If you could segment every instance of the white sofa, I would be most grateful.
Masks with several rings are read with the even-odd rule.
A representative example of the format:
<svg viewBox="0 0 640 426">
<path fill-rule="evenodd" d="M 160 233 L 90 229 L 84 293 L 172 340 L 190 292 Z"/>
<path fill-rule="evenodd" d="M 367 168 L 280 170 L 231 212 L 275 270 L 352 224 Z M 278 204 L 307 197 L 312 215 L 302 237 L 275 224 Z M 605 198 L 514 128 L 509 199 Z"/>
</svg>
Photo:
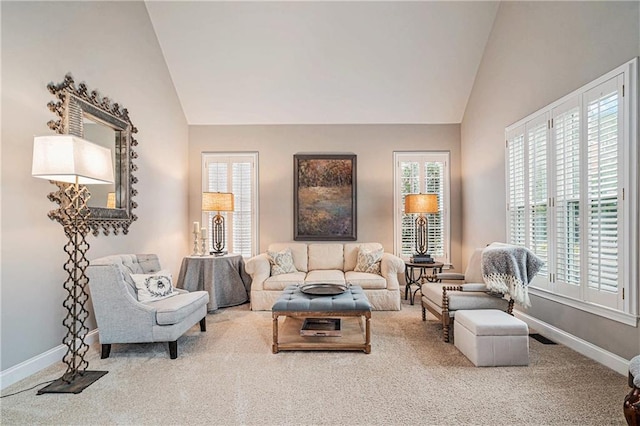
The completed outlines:
<svg viewBox="0 0 640 426">
<path fill-rule="evenodd" d="M 286 286 L 293 284 L 318 283 L 348 283 L 361 286 L 374 310 L 400 310 L 400 290 L 398 274 L 404 274 L 404 262 L 397 256 L 384 252 L 380 262 L 380 275 L 372 273 L 354 271 L 360 247 L 370 250 L 383 249 L 380 243 L 307 243 L 288 242 L 270 244 L 267 251 L 278 252 L 290 248 L 296 272 L 275 275 L 271 276 L 271 267 L 268 254 L 262 253 L 248 260 L 246 264 L 246 271 L 252 276 L 251 297 L 251 310 L 270 310 Z"/>
</svg>

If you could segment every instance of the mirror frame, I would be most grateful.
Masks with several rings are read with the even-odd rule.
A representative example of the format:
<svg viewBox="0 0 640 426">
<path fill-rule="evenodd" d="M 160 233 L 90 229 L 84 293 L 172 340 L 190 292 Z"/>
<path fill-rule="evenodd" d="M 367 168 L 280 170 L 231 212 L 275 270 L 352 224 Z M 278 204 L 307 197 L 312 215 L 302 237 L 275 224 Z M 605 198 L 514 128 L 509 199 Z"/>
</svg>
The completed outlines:
<svg viewBox="0 0 640 426">
<path fill-rule="evenodd" d="M 112 231 L 117 235 L 120 231 L 127 235 L 130 224 L 138 218 L 133 212 L 137 205 L 133 198 L 138 192 L 132 187 L 138 180 L 132 173 L 138 169 L 133 160 L 139 155 L 131 148 L 138 145 L 133 135 L 138 131 L 130 120 L 127 109 L 122 107 L 117 103 L 112 104 L 109 98 L 100 96 L 96 90 L 89 91 L 84 82 L 79 83 L 77 87 L 70 72 L 60 84 L 48 83 L 47 88 L 58 100 L 47 103 L 48 108 L 58 116 L 58 120 L 51 120 L 46 124 L 53 130 L 60 134 L 70 134 L 84 138 L 83 120 L 84 116 L 113 129 L 121 135 L 115 142 L 115 162 L 114 167 L 116 203 L 116 208 L 96 207 L 89 207 L 90 213 L 87 222 L 94 235 L 98 236 L 101 229 L 106 236 Z M 64 199 L 60 192 L 69 184 L 54 182 L 60 189 L 50 194 L 48 198 L 59 203 Z M 56 211 L 51 211 L 50 216 L 61 215 L 61 207 Z"/>
</svg>

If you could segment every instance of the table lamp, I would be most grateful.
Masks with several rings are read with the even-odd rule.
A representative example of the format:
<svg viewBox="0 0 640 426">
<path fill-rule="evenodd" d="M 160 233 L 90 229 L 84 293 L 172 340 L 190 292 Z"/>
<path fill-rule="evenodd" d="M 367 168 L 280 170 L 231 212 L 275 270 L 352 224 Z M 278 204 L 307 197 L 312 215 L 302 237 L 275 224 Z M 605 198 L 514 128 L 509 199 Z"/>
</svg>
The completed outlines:
<svg viewBox="0 0 640 426">
<path fill-rule="evenodd" d="M 202 195 L 202 211 L 212 212 L 213 211 L 218 212 L 212 219 L 211 234 L 212 232 L 212 246 L 213 250 L 211 254 L 221 255 L 225 253 L 224 249 L 225 245 L 225 222 L 224 217 L 219 213 L 222 211 L 234 211 L 234 196 L 232 193 L 210 192 L 204 192 Z"/>
<path fill-rule="evenodd" d="M 434 259 L 428 254 L 428 221 L 424 214 L 434 213 L 438 213 L 438 199 L 437 194 L 409 194 L 405 196 L 405 208 L 404 210 L 406 214 L 419 214 L 415 221 L 416 242 L 415 243 L 416 253 L 413 258 L 413 262 L 418 263 L 434 263 Z"/>
</svg>

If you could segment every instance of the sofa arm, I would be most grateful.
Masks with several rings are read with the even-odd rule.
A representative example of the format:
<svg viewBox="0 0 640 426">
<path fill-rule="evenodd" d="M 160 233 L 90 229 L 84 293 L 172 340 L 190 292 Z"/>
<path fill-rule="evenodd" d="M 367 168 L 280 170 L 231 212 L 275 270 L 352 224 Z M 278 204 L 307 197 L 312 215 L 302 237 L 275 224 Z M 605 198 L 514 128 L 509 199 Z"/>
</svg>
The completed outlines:
<svg viewBox="0 0 640 426">
<path fill-rule="evenodd" d="M 254 291 L 259 291 L 263 290 L 263 283 L 270 275 L 270 263 L 266 253 L 262 253 L 249 259 L 245 265 L 245 270 L 252 277 L 251 290 Z"/>
<path fill-rule="evenodd" d="M 405 265 L 404 261 L 400 258 L 392 254 L 388 253 L 383 253 L 380 266 L 381 266 L 381 275 L 386 279 L 387 283 L 387 290 L 395 290 L 400 288 L 397 274 L 404 273 L 404 269 Z"/>
</svg>

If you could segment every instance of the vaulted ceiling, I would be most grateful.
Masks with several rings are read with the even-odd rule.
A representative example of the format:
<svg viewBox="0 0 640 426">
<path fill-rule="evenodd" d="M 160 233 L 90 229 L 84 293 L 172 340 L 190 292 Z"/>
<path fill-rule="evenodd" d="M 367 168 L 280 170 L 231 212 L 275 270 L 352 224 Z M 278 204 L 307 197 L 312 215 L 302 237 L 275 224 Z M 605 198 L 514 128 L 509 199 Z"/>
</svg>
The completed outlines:
<svg viewBox="0 0 640 426">
<path fill-rule="evenodd" d="M 147 1 L 146 6 L 189 124 L 259 124 L 460 123 L 498 8 L 498 3 L 478 1 L 342 2 L 327 1 L 277 2 Z"/>
</svg>

